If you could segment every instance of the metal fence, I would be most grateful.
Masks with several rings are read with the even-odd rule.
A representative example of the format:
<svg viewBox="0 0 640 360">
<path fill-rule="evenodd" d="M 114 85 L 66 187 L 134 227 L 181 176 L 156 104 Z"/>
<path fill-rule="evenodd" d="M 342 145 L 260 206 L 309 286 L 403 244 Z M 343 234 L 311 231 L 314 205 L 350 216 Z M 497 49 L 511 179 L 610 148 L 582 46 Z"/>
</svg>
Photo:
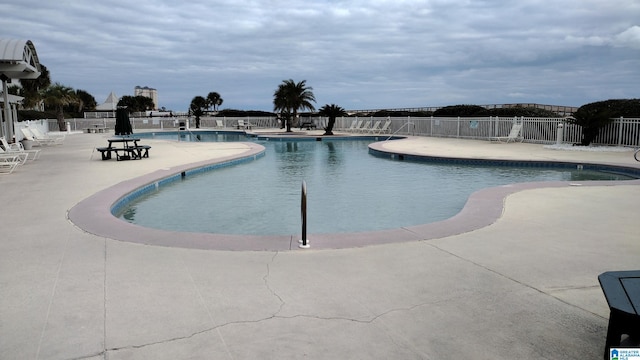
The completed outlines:
<svg viewBox="0 0 640 360">
<path fill-rule="evenodd" d="M 514 123 L 523 123 L 521 135 L 526 142 L 547 144 L 556 142 L 558 125 L 563 124 L 563 134 L 562 143 L 580 143 L 582 136 L 581 126 L 568 123 L 564 118 L 497 117 L 460 118 L 416 117 L 391 117 L 387 118 L 365 117 L 344 117 L 337 119 L 336 130 L 348 130 L 354 121 L 362 120 L 371 122 L 391 120 L 390 134 L 477 139 L 487 139 L 500 136 L 507 136 Z M 594 144 L 640 147 L 640 118 L 621 118 L 616 119 L 610 124 L 602 129 Z"/>
<path fill-rule="evenodd" d="M 337 119 L 334 129 L 338 131 L 348 131 L 353 121 L 369 121 L 373 124 L 377 121 L 384 122 L 390 119 L 391 123 L 388 134 L 477 139 L 488 139 L 492 137 L 507 136 L 513 124 L 523 123 L 522 134 L 526 142 L 547 144 L 556 142 L 558 125 L 563 124 L 563 143 L 577 143 L 581 142 L 582 132 L 580 126 L 568 123 L 562 118 L 497 117 L 457 118 L 443 117 L 342 117 Z M 610 124 L 601 130 L 594 143 L 598 145 L 610 145 L 640 147 L 640 118 L 621 118 L 616 119 Z M 200 128 L 237 128 L 238 119 L 248 123 L 255 129 L 280 128 L 279 120 L 274 117 L 201 117 Z M 191 128 L 195 128 L 195 119 L 187 117 L 153 117 L 137 118 L 133 117 L 131 121 L 133 129 L 147 130 L 178 129 L 182 123 Z M 115 125 L 115 118 L 104 118 L 100 119 L 66 119 L 72 131 L 79 131 L 98 126 L 113 129 Z M 314 122 L 319 130 L 324 128 L 328 122 L 326 117 L 312 117 L 308 119 Z M 55 119 L 49 119 L 44 130 L 59 131 L 58 125 Z M 41 123 L 46 120 L 39 120 L 34 123 Z"/>
</svg>

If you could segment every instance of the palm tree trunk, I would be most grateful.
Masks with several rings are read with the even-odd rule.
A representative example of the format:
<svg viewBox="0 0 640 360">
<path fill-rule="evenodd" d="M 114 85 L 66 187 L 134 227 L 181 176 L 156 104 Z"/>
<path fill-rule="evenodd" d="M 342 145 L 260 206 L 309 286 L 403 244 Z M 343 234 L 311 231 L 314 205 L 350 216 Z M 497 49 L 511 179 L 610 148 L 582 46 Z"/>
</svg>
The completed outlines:
<svg viewBox="0 0 640 360">
<path fill-rule="evenodd" d="M 297 110 L 295 109 L 294 108 L 293 115 L 288 118 L 287 124 L 287 128 L 286 132 L 292 132 L 291 128 L 292 126 L 293 120 L 294 122 L 297 117 Z"/>
<path fill-rule="evenodd" d="M 335 124 L 336 118 L 337 117 L 329 117 L 329 119 L 326 129 L 325 127 L 325 131 L 324 135 L 333 135 L 333 134 L 332 130 Z"/>
<path fill-rule="evenodd" d="M 66 123 L 64 117 L 64 112 L 63 107 L 61 104 L 58 108 L 57 115 L 57 120 L 59 131 L 66 131 Z"/>
</svg>

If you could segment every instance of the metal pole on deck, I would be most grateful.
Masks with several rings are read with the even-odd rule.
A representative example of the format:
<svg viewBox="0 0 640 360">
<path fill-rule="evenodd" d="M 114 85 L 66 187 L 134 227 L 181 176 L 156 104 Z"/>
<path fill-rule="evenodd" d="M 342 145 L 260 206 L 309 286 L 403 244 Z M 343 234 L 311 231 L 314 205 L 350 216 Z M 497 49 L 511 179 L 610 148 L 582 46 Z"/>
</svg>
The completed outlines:
<svg viewBox="0 0 640 360">
<path fill-rule="evenodd" d="M 308 248 L 311 246 L 308 244 L 307 237 L 307 194 L 306 183 L 303 179 L 302 183 L 301 196 L 301 207 L 302 229 L 301 233 L 303 238 L 299 241 L 300 243 L 299 248 Z"/>
<path fill-rule="evenodd" d="M 557 125 L 556 144 L 557 145 L 561 145 L 563 142 L 563 123 L 561 122 L 560 121 Z"/>
</svg>

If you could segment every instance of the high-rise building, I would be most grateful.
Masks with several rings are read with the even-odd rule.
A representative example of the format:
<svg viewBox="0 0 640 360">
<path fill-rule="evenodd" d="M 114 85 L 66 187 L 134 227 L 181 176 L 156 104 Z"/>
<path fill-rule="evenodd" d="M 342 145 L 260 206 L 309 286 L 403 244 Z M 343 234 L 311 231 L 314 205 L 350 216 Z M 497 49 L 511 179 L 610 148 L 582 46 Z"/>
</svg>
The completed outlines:
<svg viewBox="0 0 640 360">
<path fill-rule="evenodd" d="M 136 86 L 134 89 L 134 96 L 144 96 L 152 99 L 154 105 L 154 109 L 152 110 L 158 110 L 158 100 L 157 91 L 156 89 L 145 86 L 144 87 Z"/>
</svg>

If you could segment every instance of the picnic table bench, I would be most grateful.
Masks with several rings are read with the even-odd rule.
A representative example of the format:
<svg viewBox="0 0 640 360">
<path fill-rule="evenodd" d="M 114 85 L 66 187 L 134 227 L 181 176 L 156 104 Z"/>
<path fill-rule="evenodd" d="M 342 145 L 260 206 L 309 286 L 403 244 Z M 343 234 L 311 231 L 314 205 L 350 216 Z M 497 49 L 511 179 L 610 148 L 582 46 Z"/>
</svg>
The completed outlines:
<svg viewBox="0 0 640 360">
<path fill-rule="evenodd" d="M 608 360 L 610 348 L 619 346 L 621 342 L 621 335 L 626 334 L 630 336 L 632 340 L 638 341 L 640 337 L 640 270 L 633 271 L 614 271 L 602 273 L 597 277 L 610 309 L 610 313 L 604 355 L 604 359 Z"/>
<path fill-rule="evenodd" d="M 307 130 L 310 130 L 311 128 L 316 129 L 316 126 L 314 122 L 312 121 L 305 121 L 300 124 L 300 130 L 302 130 L 302 128 L 307 128 Z"/>
<path fill-rule="evenodd" d="M 139 138 L 112 138 L 107 140 L 109 146 L 96 148 L 101 154 L 102 160 L 107 160 L 112 159 L 112 153 L 116 153 L 116 161 L 125 160 L 132 160 L 145 158 L 149 158 L 149 150 L 152 146 L 138 144 Z M 114 146 L 114 144 L 118 144 L 122 143 L 121 147 Z"/>
<path fill-rule="evenodd" d="M 102 124 L 94 124 L 93 127 L 86 128 L 84 129 L 86 133 L 105 133 L 109 131 L 109 129 Z"/>
</svg>

